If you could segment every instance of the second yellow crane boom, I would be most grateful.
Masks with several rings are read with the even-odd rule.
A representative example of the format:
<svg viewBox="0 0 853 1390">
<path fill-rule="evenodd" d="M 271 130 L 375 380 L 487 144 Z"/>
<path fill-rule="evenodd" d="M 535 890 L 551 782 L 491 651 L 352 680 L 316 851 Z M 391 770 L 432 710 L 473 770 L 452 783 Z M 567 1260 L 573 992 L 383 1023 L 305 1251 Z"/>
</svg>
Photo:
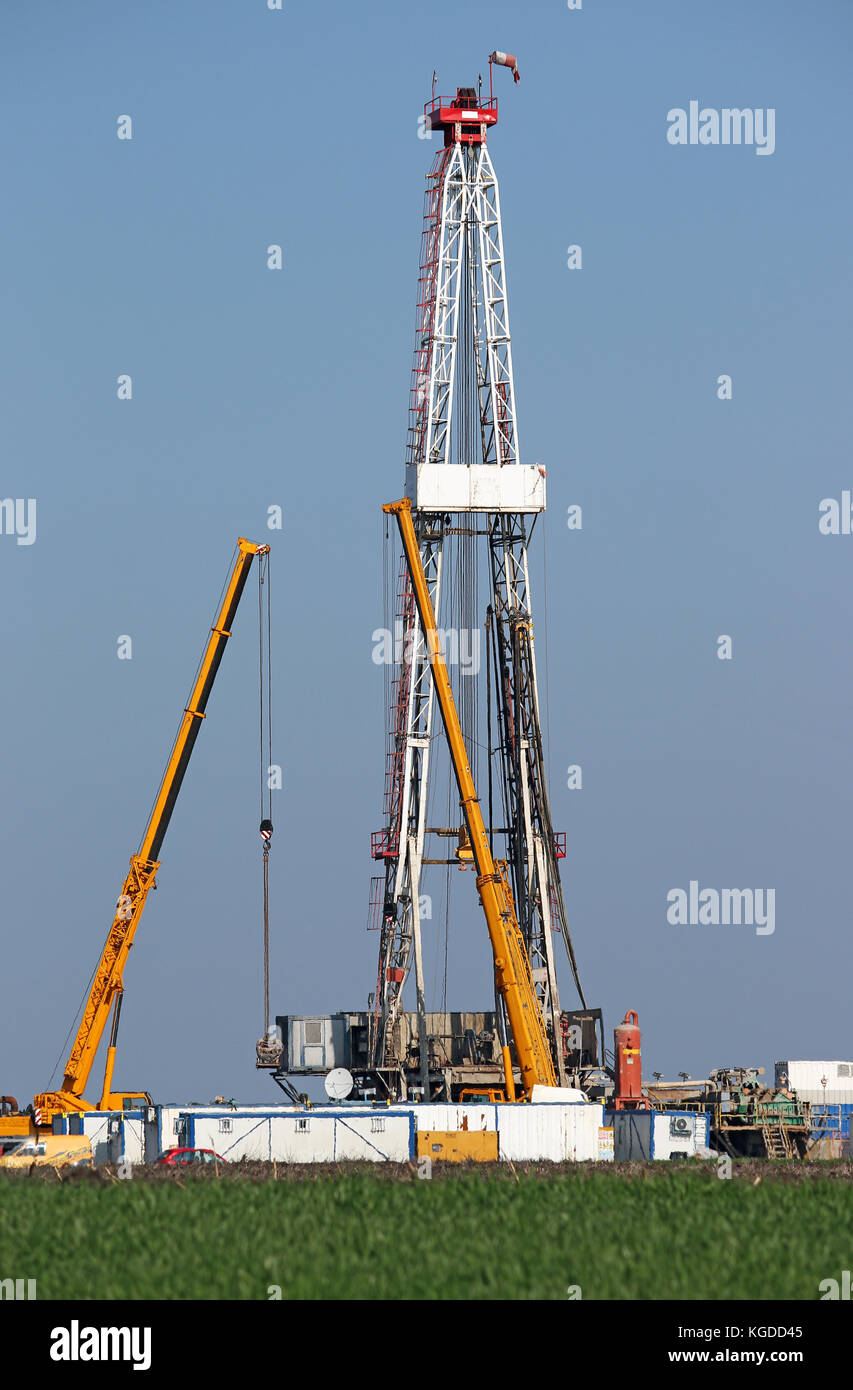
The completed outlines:
<svg viewBox="0 0 853 1390">
<path fill-rule="evenodd" d="M 493 951 L 497 987 L 505 1006 L 516 1049 L 525 1095 L 529 1097 L 534 1085 L 556 1086 L 557 1082 L 545 1025 L 534 988 L 529 959 L 517 918 L 505 863 L 493 859 L 446 667 L 438 640 L 436 618 L 422 565 L 408 498 L 383 506 L 383 511 L 396 517 L 431 666 L 435 692 L 439 704 L 478 877 L 477 884 Z M 514 1087 L 507 1049 L 503 1050 L 508 1099 L 513 1099 Z"/>
</svg>

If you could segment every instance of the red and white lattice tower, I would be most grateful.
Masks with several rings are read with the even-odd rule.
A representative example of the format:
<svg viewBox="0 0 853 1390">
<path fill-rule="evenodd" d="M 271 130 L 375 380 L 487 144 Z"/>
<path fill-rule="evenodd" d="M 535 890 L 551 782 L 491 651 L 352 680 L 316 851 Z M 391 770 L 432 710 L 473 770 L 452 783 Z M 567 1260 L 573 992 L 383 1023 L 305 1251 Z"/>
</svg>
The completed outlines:
<svg viewBox="0 0 853 1390">
<path fill-rule="evenodd" d="M 426 131 L 441 133 L 444 142 L 427 177 L 409 416 L 406 485 L 435 613 L 441 613 L 442 551 L 447 535 L 465 528 L 484 537 L 488 551 L 495 710 L 505 824 L 495 831 L 510 867 L 516 904 L 561 1083 L 565 1080 L 553 938 L 560 931 L 583 1005 L 558 869 L 565 841 L 553 833 L 546 781 L 535 668 L 527 548 L 535 520 L 546 509 L 545 469 L 522 462 L 517 422 L 498 183 L 487 147 L 487 133 L 498 121 L 498 103 L 492 92 L 492 63 L 518 70 L 514 55 L 491 54 L 487 101 L 473 88 L 458 88 L 455 97 L 434 96 L 424 109 Z M 392 689 L 386 768 L 385 824 L 372 840 L 373 858 L 384 862 L 384 880 L 374 880 L 372 914 L 381 934 L 376 990 L 371 1002 L 370 1061 L 377 1070 L 389 1065 L 391 1032 L 402 1007 L 403 988 L 414 966 L 416 1010 L 423 1019 L 425 999 L 419 906 L 427 833 L 427 794 L 434 734 L 432 681 L 405 564 L 401 565 L 397 589 L 396 630 L 405 635 Z M 429 1096 L 426 1028 L 421 1025 L 421 1078 Z M 461 437 L 476 441 L 474 461 L 457 457 Z M 460 362 L 470 386 L 460 393 Z M 454 410 L 470 413 L 470 421 L 454 420 Z"/>
</svg>

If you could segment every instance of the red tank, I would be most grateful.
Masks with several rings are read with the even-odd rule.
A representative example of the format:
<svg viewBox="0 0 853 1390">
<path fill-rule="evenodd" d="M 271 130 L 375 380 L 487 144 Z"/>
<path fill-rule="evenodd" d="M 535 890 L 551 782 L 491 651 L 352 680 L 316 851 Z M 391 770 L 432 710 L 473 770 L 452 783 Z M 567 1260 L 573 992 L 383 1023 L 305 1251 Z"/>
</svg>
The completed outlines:
<svg viewBox="0 0 853 1390">
<path fill-rule="evenodd" d="M 622 1023 L 614 1029 L 615 1083 L 614 1107 L 618 1109 L 645 1108 L 649 1102 L 642 1094 L 641 1034 L 638 1024 L 638 1015 L 636 1011 L 627 1011 Z"/>
</svg>

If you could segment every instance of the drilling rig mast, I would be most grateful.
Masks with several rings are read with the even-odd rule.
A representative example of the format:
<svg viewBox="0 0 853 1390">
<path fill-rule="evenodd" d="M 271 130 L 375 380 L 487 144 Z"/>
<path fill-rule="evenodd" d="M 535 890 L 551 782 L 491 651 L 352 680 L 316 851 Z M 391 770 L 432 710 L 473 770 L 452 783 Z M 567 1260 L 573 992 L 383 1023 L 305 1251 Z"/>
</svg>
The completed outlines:
<svg viewBox="0 0 853 1390">
<path fill-rule="evenodd" d="M 448 537 L 467 537 L 488 556 L 488 602 L 485 618 L 488 714 L 493 711 L 502 821 L 488 826 L 491 840 L 502 839 L 516 907 L 559 1084 L 566 1084 L 568 1016 L 561 1013 L 553 941 L 560 933 L 581 1005 L 586 1010 L 564 904 L 558 864 L 565 842 L 554 835 L 549 804 L 537 686 L 527 547 L 537 519 L 545 511 L 545 469 L 522 462 L 517 421 L 499 193 L 486 135 L 498 120 L 498 103 L 492 92 L 492 63 L 518 70 L 514 56 L 495 52 L 489 58 L 489 98 L 476 87 L 459 87 L 454 97 L 434 95 L 424 108 L 425 128 L 444 142 L 427 176 L 405 478 L 422 565 L 434 613 L 443 613 L 442 561 Z M 383 864 L 384 876 L 373 885 L 381 933 L 377 981 L 369 1012 L 367 1052 L 370 1068 L 388 1079 L 399 1061 L 393 1044 L 406 982 L 414 965 L 421 1089 L 430 1098 L 430 1064 L 420 912 L 423 864 L 450 862 L 427 857 L 428 836 L 450 832 L 427 825 L 433 736 L 433 677 L 406 566 L 399 571 L 396 622 L 404 637 L 390 704 L 386 769 L 385 824 L 372 838 L 372 856 Z M 461 831 L 458 861 L 471 858 Z"/>
</svg>

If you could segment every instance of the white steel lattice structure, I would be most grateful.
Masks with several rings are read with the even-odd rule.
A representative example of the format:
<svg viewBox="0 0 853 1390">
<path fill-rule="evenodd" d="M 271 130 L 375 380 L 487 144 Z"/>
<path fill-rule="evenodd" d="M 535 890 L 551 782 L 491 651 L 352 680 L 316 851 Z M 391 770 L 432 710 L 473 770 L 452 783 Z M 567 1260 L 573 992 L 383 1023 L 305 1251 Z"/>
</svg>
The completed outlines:
<svg viewBox="0 0 853 1390">
<path fill-rule="evenodd" d="M 439 154 L 429 177 L 426 200 L 421 280 L 410 421 L 409 465 L 449 464 L 453 398 L 464 258 L 469 272 L 465 293 L 471 293 L 470 277 L 478 273 L 482 278 L 481 291 L 472 296 L 474 339 L 477 361 L 479 404 L 483 435 L 483 463 L 511 464 L 519 461 L 498 185 L 486 144 L 464 144 L 459 140 Z"/>
<path fill-rule="evenodd" d="M 506 825 L 496 832 L 504 836 L 519 921 L 524 933 L 560 1081 L 565 1082 L 562 1027 L 552 935 L 560 930 L 583 1005 L 559 876 L 560 850 L 551 825 L 537 694 L 527 552 L 529 534 L 545 504 L 545 469 L 521 464 L 498 184 L 486 144 L 487 129 L 497 121 L 497 99 L 481 100 L 473 88 L 459 88 L 455 98 L 434 97 L 424 110 L 429 129 L 443 132 L 444 143 L 427 178 L 409 417 L 406 482 L 434 611 L 440 612 L 443 543 L 455 520 L 487 537 L 491 595 L 487 624 L 495 673 L 495 697 Z M 404 985 L 414 964 L 422 1086 L 430 1095 L 419 901 L 424 858 L 433 715 L 432 681 L 405 566 L 400 571 L 396 619 L 405 638 L 392 698 L 386 773 L 385 827 L 373 837 L 373 855 L 385 865 L 377 987 L 372 1001 L 369 1052 L 374 1069 L 392 1065 L 392 1030 L 401 1010 Z M 459 459 L 460 428 L 475 456 Z M 468 414 L 468 420 L 454 420 L 454 410 Z M 459 392 L 462 371 L 469 386 Z"/>
</svg>

